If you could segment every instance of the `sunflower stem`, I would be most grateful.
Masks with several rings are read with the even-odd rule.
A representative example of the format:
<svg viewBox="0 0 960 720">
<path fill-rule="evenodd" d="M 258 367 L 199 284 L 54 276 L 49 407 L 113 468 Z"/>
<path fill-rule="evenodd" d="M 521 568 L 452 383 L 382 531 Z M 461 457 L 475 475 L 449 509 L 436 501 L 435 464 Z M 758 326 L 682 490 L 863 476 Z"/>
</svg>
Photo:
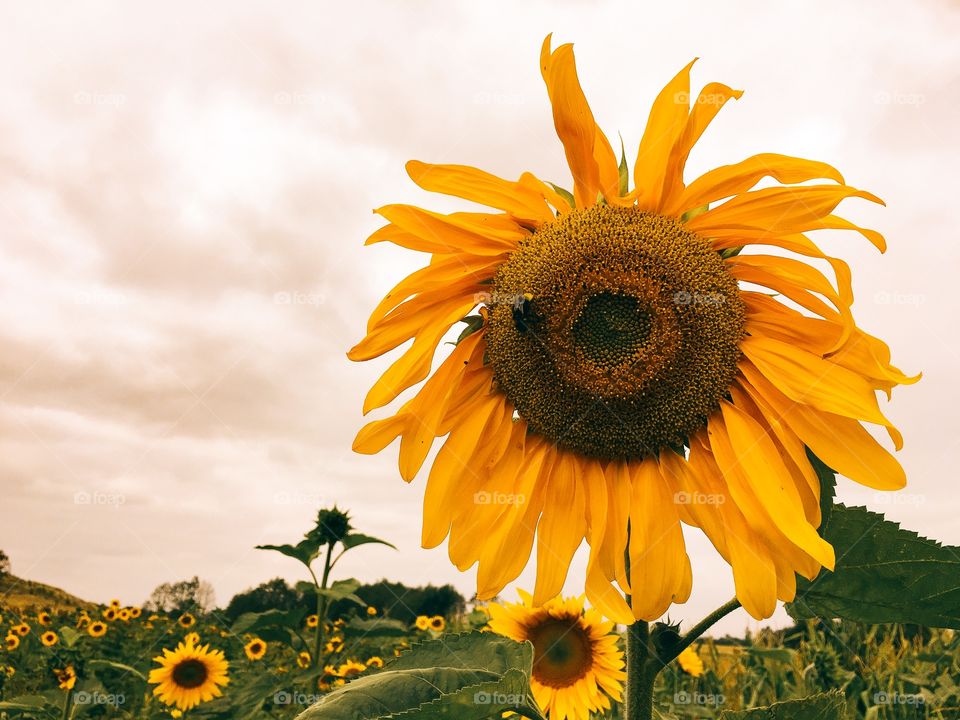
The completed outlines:
<svg viewBox="0 0 960 720">
<path fill-rule="evenodd" d="M 724 617 L 741 606 L 740 601 L 734 598 L 715 610 L 698 623 L 677 642 L 670 648 L 669 652 L 661 653 L 659 659 L 664 667 L 668 664 L 707 630 Z"/>
<path fill-rule="evenodd" d="M 625 720 L 651 720 L 653 716 L 654 684 L 657 674 L 655 665 L 650 662 L 652 656 L 649 640 L 649 627 L 647 621 L 638 621 L 627 627 L 626 644 L 627 683 L 626 688 Z"/>
<path fill-rule="evenodd" d="M 73 689 L 68 689 L 65 696 L 61 719 L 64 720 L 68 720 L 72 717 L 73 701 Z"/>
</svg>

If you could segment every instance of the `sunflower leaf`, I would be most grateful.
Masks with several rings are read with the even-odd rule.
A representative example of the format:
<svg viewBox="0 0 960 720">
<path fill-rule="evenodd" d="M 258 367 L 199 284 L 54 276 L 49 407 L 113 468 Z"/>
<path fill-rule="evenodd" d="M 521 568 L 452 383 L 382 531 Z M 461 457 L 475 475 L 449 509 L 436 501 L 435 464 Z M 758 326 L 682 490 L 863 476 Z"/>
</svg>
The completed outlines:
<svg viewBox="0 0 960 720">
<path fill-rule="evenodd" d="M 571 208 L 575 208 L 576 206 L 575 198 L 571 192 L 563 188 L 552 183 L 548 183 L 557 193 L 562 198 L 566 201 Z"/>
<path fill-rule="evenodd" d="M 627 161 L 625 154 L 625 148 L 622 136 L 620 136 L 621 144 L 621 159 L 618 167 L 619 179 L 619 193 L 621 197 L 627 195 L 629 190 L 629 171 Z"/>
<path fill-rule="evenodd" d="M 366 544 L 381 544 L 396 550 L 396 546 L 389 542 L 372 536 L 358 533 L 350 533 L 340 540 L 345 549 L 351 549 L 358 546 Z"/>
<path fill-rule="evenodd" d="M 126 674 L 130 674 L 141 680 L 146 681 L 147 677 L 140 671 L 128 665 L 103 659 L 93 659 L 87 662 L 87 667 L 95 670 L 104 668 L 114 670 Z"/>
<path fill-rule="evenodd" d="M 796 620 L 817 617 L 827 619 L 840 618 L 867 623 L 913 623 L 934 627 L 960 629 L 960 547 L 947 546 L 900 528 L 898 524 L 864 508 L 835 504 L 823 537 L 836 548 L 838 554 L 835 571 L 823 570 L 812 582 L 799 578 L 796 599 L 785 607 L 789 613 Z"/>
<path fill-rule="evenodd" d="M 406 636 L 409 631 L 407 625 L 397 620 L 386 618 L 363 619 L 359 618 L 352 618 L 342 629 L 345 636 L 359 636 L 363 637 L 372 636 L 388 636 L 399 637 Z"/>
<path fill-rule="evenodd" d="M 720 720 L 843 720 L 848 717 L 843 692 L 835 690 L 799 699 L 780 702 L 767 707 L 756 708 L 740 711 L 724 711 L 719 715 Z"/>
<path fill-rule="evenodd" d="M 411 649 L 389 663 L 388 670 L 433 666 L 464 667 L 480 667 L 502 674 L 512 667 L 532 667 L 533 657 L 533 646 L 528 643 L 519 643 L 509 638 L 487 632 L 473 631 L 468 633 L 458 634 L 449 634 L 442 637 L 413 644 Z"/>
<path fill-rule="evenodd" d="M 236 635 L 255 631 L 269 627 L 283 627 L 298 628 L 302 623 L 303 618 L 306 613 L 306 608 L 296 608 L 288 611 L 273 609 L 258 613 L 250 612 L 240 615 L 231 627 L 231 631 Z"/>
<path fill-rule="evenodd" d="M 280 545 L 256 545 L 256 549 L 272 550 L 293 558 L 298 560 L 309 568 L 311 564 L 319 555 L 320 545 L 317 541 L 308 538 L 295 545 L 286 544 Z"/>
<path fill-rule="evenodd" d="M 825 532 L 834 503 L 836 491 L 836 473 L 819 459 L 810 449 L 806 447 L 806 454 L 818 477 L 820 484 L 821 534 Z"/>
<path fill-rule="evenodd" d="M 499 681 L 482 683 L 466 687 L 455 692 L 446 694 L 417 708 L 390 715 L 389 720 L 486 720 L 500 717 L 505 712 L 522 708 L 525 717 L 543 718 L 530 693 L 528 679 L 520 669 L 514 668 L 507 671 Z"/>
</svg>

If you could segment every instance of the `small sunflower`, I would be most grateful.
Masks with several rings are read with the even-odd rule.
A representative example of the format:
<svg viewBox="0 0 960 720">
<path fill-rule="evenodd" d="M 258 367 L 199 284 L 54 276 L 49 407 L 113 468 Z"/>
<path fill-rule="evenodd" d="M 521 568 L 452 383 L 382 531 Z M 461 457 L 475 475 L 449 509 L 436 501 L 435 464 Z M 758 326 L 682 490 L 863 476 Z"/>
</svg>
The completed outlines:
<svg viewBox="0 0 960 720">
<path fill-rule="evenodd" d="M 76 623 L 76 627 L 82 629 L 88 627 L 91 621 L 90 616 L 86 612 L 82 612 L 78 617 Z"/>
<path fill-rule="evenodd" d="M 112 606 L 105 609 L 102 613 L 103 619 L 109 622 L 112 622 L 116 620 L 118 615 L 118 609 Z"/>
<path fill-rule="evenodd" d="M 42 634 L 40 639 L 42 644 L 47 647 L 51 647 L 57 644 L 59 640 L 59 637 L 56 632 L 51 631 L 47 631 Z"/>
<path fill-rule="evenodd" d="M 121 605 L 121 601 L 120 600 L 115 598 L 110 601 L 109 606 L 115 608 L 115 609 L 119 609 Z"/>
<path fill-rule="evenodd" d="M 344 642 L 342 638 L 338 636 L 334 636 L 325 644 L 325 651 L 328 653 L 338 653 L 342 651 L 344 647 Z"/>
<path fill-rule="evenodd" d="M 429 628 L 434 631 L 441 632 L 445 629 L 446 625 L 445 617 L 437 615 L 429 618 Z"/>
<path fill-rule="evenodd" d="M 417 476 L 438 437 L 443 444 L 430 465 L 425 491 L 422 545 L 435 548 L 449 536 L 450 558 L 461 571 L 478 563 L 478 599 L 491 599 L 522 572 L 537 541 L 536 604 L 560 593 L 576 550 L 585 539 L 590 547 L 584 590 L 594 607 L 620 623 L 655 619 L 690 596 L 693 578 L 680 523 L 700 528 L 732 568 L 737 597 L 752 616 L 764 619 L 795 595 L 797 574 L 811 579 L 835 562 L 834 548 L 820 536 L 820 484 L 808 450 L 844 477 L 878 490 L 899 490 L 907 481 L 898 461 L 862 424 L 885 429 L 897 450 L 903 438 L 880 409 L 877 394 L 914 381 L 891 364 L 887 345 L 855 326 L 850 266 L 824 253 L 806 233 L 823 229 L 856 231 L 884 251 L 884 237 L 832 213 L 850 197 L 881 203 L 874 194 L 847 185 L 838 171 L 825 163 L 767 153 L 712 170 L 688 182 L 684 172 L 690 152 L 720 109 L 743 93 L 717 82 L 690 96 L 690 62 L 655 99 L 631 174 L 596 123 L 577 77 L 572 44 L 552 50 L 549 35 L 541 46 L 540 67 L 573 181 L 571 194 L 526 173 L 513 182 L 468 166 L 408 162 L 407 172 L 419 187 L 494 208 L 489 212 L 438 213 L 395 203 L 376 210 L 389 223 L 369 237 L 430 255 L 429 263 L 394 287 L 370 315 L 365 336 L 347 355 L 356 362 L 370 360 L 404 346 L 402 354 L 374 384 L 364 400 L 363 413 L 383 407 L 423 382 L 394 415 L 367 424 L 353 441 L 356 452 L 377 454 L 399 437 L 399 472 L 406 482 Z M 434 368 L 435 353 L 458 321 L 466 324 L 453 348 Z M 828 264 L 832 279 L 803 258 Z M 755 189 L 767 177 L 783 184 Z"/>
<path fill-rule="evenodd" d="M 37 616 L 37 620 L 40 625 L 44 626 L 48 626 L 53 622 L 53 618 L 49 612 L 40 612 Z"/>
<path fill-rule="evenodd" d="M 142 613 L 142 609 L 139 607 L 129 607 L 129 613 L 131 618 L 135 619 L 140 617 Z"/>
<path fill-rule="evenodd" d="M 180 711 L 185 711 L 222 694 L 221 687 L 229 683 L 228 664 L 221 650 L 211 651 L 209 645 L 197 646 L 191 643 L 181 642 L 175 650 L 163 649 L 163 655 L 153 658 L 161 666 L 152 670 L 149 675 L 148 682 L 157 685 L 153 691 L 165 705 L 175 705 Z"/>
<path fill-rule="evenodd" d="M 90 623 L 87 629 L 90 636 L 96 638 L 102 637 L 106 634 L 108 627 L 106 623 L 99 621 L 95 621 Z"/>
<path fill-rule="evenodd" d="M 695 649 L 691 647 L 686 647 L 677 658 L 677 661 L 683 671 L 695 678 L 701 677 L 704 671 L 704 667 L 703 663 Z"/>
<path fill-rule="evenodd" d="M 319 621 L 318 615 L 314 614 L 311 614 L 306 617 L 306 626 L 309 628 L 314 628 L 318 627 Z"/>
<path fill-rule="evenodd" d="M 248 659 L 252 661 L 257 661 L 263 658 L 267 650 L 267 644 L 262 640 L 258 638 L 253 638 L 244 647 L 244 651 Z"/>
<path fill-rule="evenodd" d="M 366 610 L 367 615 L 370 616 L 375 616 L 379 613 L 378 612 L 377 608 L 373 606 L 368 606 Z"/>
<path fill-rule="evenodd" d="M 21 623 L 16 625 L 11 628 L 11 632 L 23 637 L 29 634 L 30 630 L 30 626 L 25 623 Z"/>
<path fill-rule="evenodd" d="M 296 660 L 298 667 L 305 669 L 311 667 L 311 657 L 310 652 L 302 651 L 298 653 Z"/>
<path fill-rule="evenodd" d="M 415 625 L 418 630 L 424 631 L 429 629 L 431 621 L 429 617 L 424 615 L 421 615 L 416 618 Z"/>
<path fill-rule="evenodd" d="M 349 659 L 344 663 L 340 664 L 337 669 L 336 674 L 339 678 L 348 679 L 356 676 L 366 671 L 368 666 L 354 659 Z"/>
<path fill-rule="evenodd" d="M 201 640 L 199 633 L 195 632 L 189 632 L 184 637 L 184 642 L 189 643 L 195 645 L 199 645 Z"/>
<path fill-rule="evenodd" d="M 15 634 L 10 634 L 6 635 L 4 642 L 4 646 L 7 651 L 11 652 L 15 650 L 19 647 L 21 642 L 19 637 Z"/>
<path fill-rule="evenodd" d="M 384 662 L 382 658 L 378 656 L 373 656 L 368 658 L 366 662 L 367 667 L 380 668 L 384 667 Z"/>
<path fill-rule="evenodd" d="M 194 616 L 188 612 L 183 614 L 178 618 L 178 622 L 181 627 L 187 628 L 191 627 L 195 624 L 196 620 Z"/>
<path fill-rule="evenodd" d="M 125 608 L 118 610 L 117 615 L 118 619 L 124 622 L 128 622 L 131 617 L 130 611 Z"/>
<path fill-rule="evenodd" d="M 4 670 L 5 673 L 8 678 L 13 677 L 16 673 L 16 669 L 12 666 L 7 666 Z"/>
<path fill-rule="evenodd" d="M 62 690 L 72 690 L 76 684 L 77 676 L 73 665 L 69 665 L 61 669 L 54 669 L 54 673 L 58 682 L 58 687 Z"/>
<path fill-rule="evenodd" d="M 552 720 L 588 720 L 591 713 L 601 713 L 611 708 L 611 700 L 620 701 L 625 677 L 623 652 L 619 649 L 614 623 L 606 620 L 594 609 L 583 610 L 583 598 L 553 599 L 540 607 L 532 607 L 532 596 L 521 591 L 521 603 L 490 603 L 491 618 L 489 626 L 492 631 L 520 642 L 529 641 L 534 645 L 534 661 L 531 688 L 540 706 Z"/>
</svg>

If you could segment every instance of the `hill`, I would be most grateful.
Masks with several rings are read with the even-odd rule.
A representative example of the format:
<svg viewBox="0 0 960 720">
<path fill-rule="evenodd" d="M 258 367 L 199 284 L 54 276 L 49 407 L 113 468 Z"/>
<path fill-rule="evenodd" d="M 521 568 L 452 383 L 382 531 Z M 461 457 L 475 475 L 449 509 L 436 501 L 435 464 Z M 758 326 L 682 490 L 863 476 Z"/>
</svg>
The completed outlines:
<svg viewBox="0 0 960 720">
<path fill-rule="evenodd" d="M 0 612 L 5 609 L 21 612 L 31 610 L 48 609 L 55 612 L 60 611 L 71 611 L 79 609 L 91 609 L 97 606 L 93 603 L 82 600 L 58 588 L 38 582 L 26 580 L 7 574 L 0 578 Z"/>
</svg>

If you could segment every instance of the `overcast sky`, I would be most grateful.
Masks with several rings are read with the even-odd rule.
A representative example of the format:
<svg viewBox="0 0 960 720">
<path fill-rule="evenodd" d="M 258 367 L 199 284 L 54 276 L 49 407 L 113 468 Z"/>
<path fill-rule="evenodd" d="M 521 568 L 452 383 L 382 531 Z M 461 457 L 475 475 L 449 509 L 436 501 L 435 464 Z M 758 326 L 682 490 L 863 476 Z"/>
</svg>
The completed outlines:
<svg viewBox="0 0 960 720">
<path fill-rule="evenodd" d="M 883 257 L 854 233 L 821 234 L 824 247 L 853 263 L 858 323 L 891 343 L 895 364 L 925 380 L 897 391 L 888 412 L 907 438 L 901 457 L 911 485 L 898 496 L 880 496 L 841 480 L 840 497 L 879 509 L 912 528 L 958 545 L 960 504 L 956 475 L 960 418 L 957 184 L 960 88 L 960 9 L 945 2 L 643 3 L 627 2 L 415 2 L 164 2 L 4 3 L 0 16 L 0 454 L 0 542 L 20 576 L 56 585 L 90 600 L 141 603 L 158 583 L 199 575 L 213 583 L 219 600 L 274 576 L 302 579 L 293 560 L 252 549 L 256 543 L 295 541 L 309 526 L 318 505 L 336 502 L 352 511 L 360 530 L 394 540 L 400 552 L 374 546 L 355 551 L 338 569 L 366 580 L 453 583 L 469 597 L 475 576 L 454 570 L 444 551 L 418 548 L 423 476 L 407 486 L 397 477 L 396 447 L 376 458 L 351 454 L 363 395 L 390 360 L 352 365 L 344 352 L 362 336 L 366 315 L 383 293 L 424 258 L 383 244 L 364 249 L 363 239 L 380 224 L 370 209 L 391 202 L 413 202 L 448 211 L 456 204 L 418 191 L 403 173 L 406 159 L 474 164 L 513 179 L 525 170 L 570 185 L 537 63 L 544 34 L 575 43 L 581 78 L 600 124 L 634 148 L 659 87 L 695 55 L 694 86 L 717 79 L 747 92 L 724 111 L 691 158 L 690 175 L 761 152 L 782 152 L 832 162 L 852 184 L 880 194 L 887 209 L 852 200 L 844 214 L 885 232 L 891 249 Z M 670 616 L 693 621 L 732 595 L 731 573 L 698 532 L 687 532 L 695 576 L 693 599 Z M 741 610 L 719 628 L 740 633 L 750 620 Z M 582 589 L 584 558 L 577 558 L 567 591 Z M 533 587 L 530 567 L 520 586 Z"/>
</svg>

